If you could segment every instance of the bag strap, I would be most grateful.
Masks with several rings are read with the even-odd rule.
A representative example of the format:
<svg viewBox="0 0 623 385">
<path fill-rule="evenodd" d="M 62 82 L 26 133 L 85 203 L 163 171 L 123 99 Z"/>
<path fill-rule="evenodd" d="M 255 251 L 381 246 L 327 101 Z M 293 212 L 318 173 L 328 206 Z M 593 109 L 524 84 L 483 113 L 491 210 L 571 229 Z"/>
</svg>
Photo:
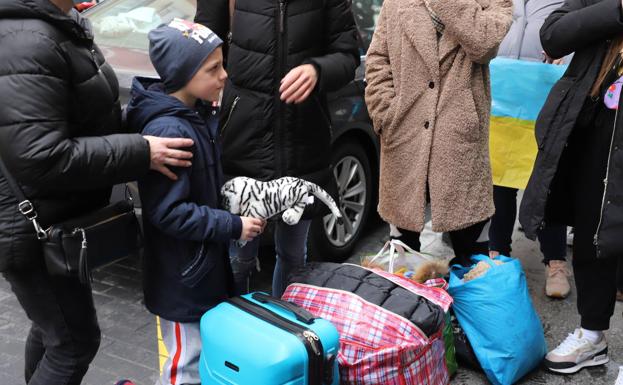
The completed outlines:
<svg viewBox="0 0 623 385">
<path fill-rule="evenodd" d="M 390 273 L 394 273 L 395 261 L 397 257 L 406 253 L 414 254 L 423 259 L 429 261 L 434 261 L 437 259 L 431 256 L 424 253 L 418 252 L 414 250 L 409 246 L 403 242 L 396 239 L 392 239 L 386 242 L 382 249 L 370 260 L 370 264 L 374 262 L 381 257 L 386 253 L 388 253 L 389 263 L 388 270 Z"/>
<path fill-rule="evenodd" d="M 47 234 L 40 225 L 37 220 L 38 214 L 34 206 L 31 201 L 27 199 L 25 195 L 12 175 L 8 170 L 3 160 L 0 154 L 0 171 L 4 176 L 10 188 L 18 201 L 18 211 L 28 220 L 32 222 L 39 240 L 47 240 Z"/>
</svg>

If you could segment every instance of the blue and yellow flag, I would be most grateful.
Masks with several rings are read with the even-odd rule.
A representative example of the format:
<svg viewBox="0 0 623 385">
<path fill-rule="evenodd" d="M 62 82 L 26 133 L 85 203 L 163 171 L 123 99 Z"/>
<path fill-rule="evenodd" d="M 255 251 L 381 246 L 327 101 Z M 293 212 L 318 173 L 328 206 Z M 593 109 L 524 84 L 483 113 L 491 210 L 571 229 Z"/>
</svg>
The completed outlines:
<svg viewBox="0 0 623 385">
<path fill-rule="evenodd" d="M 492 109 L 490 131 L 490 151 L 494 185 L 522 189 L 526 186 L 532 170 L 537 151 L 536 139 L 534 133 L 535 121 L 552 87 L 563 75 L 567 66 L 500 58 L 496 58 L 490 63 L 492 96 Z"/>
</svg>

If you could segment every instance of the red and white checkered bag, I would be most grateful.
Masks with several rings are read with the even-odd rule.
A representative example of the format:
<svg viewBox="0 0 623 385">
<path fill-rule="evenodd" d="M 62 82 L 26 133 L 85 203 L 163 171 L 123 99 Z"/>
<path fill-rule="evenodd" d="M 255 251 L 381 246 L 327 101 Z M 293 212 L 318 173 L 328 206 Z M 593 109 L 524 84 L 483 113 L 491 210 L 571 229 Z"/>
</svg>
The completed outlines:
<svg viewBox="0 0 623 385">
<path fill-rule="evenodd" d="M 369 302 L 350 292 L 296 283 L 288 287 L 282 298 L 306 309 L 316 316 L 326 319 L 334 324 L 340 334 L 340 349 L 338 357 L 340 368 L 340 384 L 345 385 L 444 385 L 450 381 L 444 357 L 445 351 L 442 333 L 443 328 L 429 338 L 415 325 L 407 319 Z M 451 303 L 451 297 L 443 290 L 418 284 L 414 284 L 423 296 L 443 307 Z M 404 286 L 410 286 L 411 282 L 401 282 Z M 404 279 L 397 277 L 399 282 Z M 430 298 L 431 293 L 436 299 Z"/>
</svg>

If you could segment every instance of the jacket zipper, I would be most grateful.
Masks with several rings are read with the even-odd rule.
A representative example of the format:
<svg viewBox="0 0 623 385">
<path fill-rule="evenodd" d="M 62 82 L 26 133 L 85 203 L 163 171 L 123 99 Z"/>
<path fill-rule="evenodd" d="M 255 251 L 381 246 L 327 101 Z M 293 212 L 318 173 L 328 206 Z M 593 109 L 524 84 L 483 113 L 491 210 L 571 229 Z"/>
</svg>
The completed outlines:
<svg viewBox="0 0 623 385">
<path fill-rule="evenodd" d="M 596 247 L 597 258 L 600 256 L 601 252 L 599 245 L 599 235 L 603 220 L 603 216 L 605 208 L 609 176 L 610 174 L 610 170 L 612 153 L 616 131 L 619 109 L 617 109 L 615 115 L 614 123 L 608 155 L 608 159 L 606 172 L 606 176 L 604 180 L 604 191 L 602 199 L 599 222 L 594 236 L 594 244 Z"/>
<path fill-rule="evenodd" d="M 286 58 L 286 41 L 286 0 L 279 0 L 279 17 L 278 56 L 277 60 L 278 64 L 278 72 L 276 82 L 276 102 L 279 107 L 277 111 L 279 115 L 277 121 L 277 125 L 279 145 L 278 158 L 279 156 L 278 166 L 280 169 L 278 171 L 278 176 L 282 176 L 286 174 L 285 143 L 285 103 L 281 101 L 279 90 L 281 83 L 281 79 L 285 76 Z"/>
<path fill-rule="evenodd" d="M 259 318 L 268 323 L 294 335 L 303 343 L 308 353 L 308 385 L 322 385 L 322 380 L 321 376 L 323 372 L 324 349 L 317 334 L 310 329 L 276 314 L 269 310 L 257 304 L 242 297 L 237 297 L 227 300 L 228 303 L 242 310 Z"/>
<path fill-rule="evenodd" d="M 89 226 L 81 228 L 74 228 L 72 236 L 73 235 L 74 235 L 78 232 L 83 232 L 83 235 L 85 230 L 88 230 L 100 225 L 106 224 L 126 215 L 131 212 L 124 212 L 126 213 L 119 214 L 115 216 L 111 217 L 99 222 Z"/>
<path fill-rule="evenodd" d="M 285 0 L 280 0 L 279 3 L 279 34 L 283 34 L 285 30 Z"/>
<path fill-rule="evenodd" d="M 240 96 L 236 96 L 229 111 L 227 119 L 223 126 L 221 130 L 221 137 L 223 137 L 232 117 L 234 111 L 240 99 Z"/>
<path fill-rule="evenodd" d="M 97 61 L 96 55 L 96 51 L 94 45 L 90 47 L 92 48 L 88 48 L 92 59 L 96 70 L 97 72 L 101 72 L 101 69 Z"/>
</svg>

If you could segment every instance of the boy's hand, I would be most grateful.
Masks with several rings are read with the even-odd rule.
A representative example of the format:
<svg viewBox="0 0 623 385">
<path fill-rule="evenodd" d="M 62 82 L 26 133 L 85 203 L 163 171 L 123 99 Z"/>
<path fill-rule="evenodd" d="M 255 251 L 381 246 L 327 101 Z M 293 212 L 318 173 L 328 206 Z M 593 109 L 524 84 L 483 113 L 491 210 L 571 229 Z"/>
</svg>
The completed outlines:
<svg viewBox="0 0 623 385">
<path fill-rule="evenodd" d="M 266 222 L 260 219 L 248 217 L 241 217 L 242 223 L 242 231 L 240 240 L 247 241 L 251 241 L 256 237 L 263 232 Z"/>
<path fill-rule="evenodd" d="M 288 104 L 293 103 L 298 104 L 304 102 L 309 96 L 316 86 L 318 78 L 318 75 L 315 67 L 311 64 L 306 64 L 294 68 L 282 79 L 280 88 L 281 100 Z"/>
<path fill-rule="evenodd" d="M 166 166 L 189 167 L 193 164 L 189 161 L 193 156 L 192 152 L 179 150 L 181 148 L 191 147 L 194 143 L 191 139 L 181 138 L 163 138 L 151 136 L 143 136 L 149 142 L 151 163 L 150 164 L 150 169 L 158 171 L 172 180 L 176 180 L 179 178 Z"/>
</svg>

